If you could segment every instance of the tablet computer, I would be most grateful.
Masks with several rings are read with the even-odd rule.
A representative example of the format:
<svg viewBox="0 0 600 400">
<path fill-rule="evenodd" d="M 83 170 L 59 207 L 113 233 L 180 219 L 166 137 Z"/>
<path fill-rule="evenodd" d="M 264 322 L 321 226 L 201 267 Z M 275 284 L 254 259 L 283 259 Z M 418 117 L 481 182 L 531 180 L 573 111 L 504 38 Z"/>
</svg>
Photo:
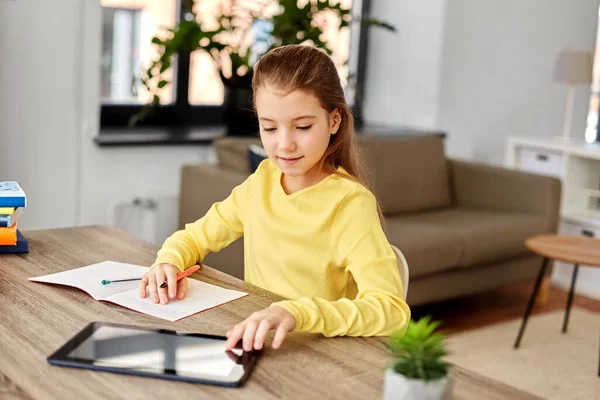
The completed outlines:
<svg viewBox="0 0 600 400">
<path fill-rule="evenodd" d="M 148 328 L 102 322 L 92 322 L 46 359 L 50 364 L 55 365 L 88 369 L 182 381 L 227 386 L 240 386 L 247 380 L 261 353 L 257 351 L 246 352 L 242 350 L 240 344 L 230 351 L 225 350 L 226 337 Z"/>
</svg>

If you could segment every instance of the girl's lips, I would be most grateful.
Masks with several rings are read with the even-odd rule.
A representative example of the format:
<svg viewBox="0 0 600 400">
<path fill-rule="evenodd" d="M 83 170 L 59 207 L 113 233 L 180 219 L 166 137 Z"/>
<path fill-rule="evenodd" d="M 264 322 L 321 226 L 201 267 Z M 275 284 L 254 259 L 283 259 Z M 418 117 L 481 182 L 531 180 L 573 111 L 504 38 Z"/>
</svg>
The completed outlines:
<svg viewBox="0 0 600 400">
<path fill-rule="evenodd" d="M 295 164 L 298 161 L 304 157 L 300 156 L 302 157 L 292 158 L 288 158 L 278 157 L 280 160 L 286 164 L 291 165 Z"/>
</svg>

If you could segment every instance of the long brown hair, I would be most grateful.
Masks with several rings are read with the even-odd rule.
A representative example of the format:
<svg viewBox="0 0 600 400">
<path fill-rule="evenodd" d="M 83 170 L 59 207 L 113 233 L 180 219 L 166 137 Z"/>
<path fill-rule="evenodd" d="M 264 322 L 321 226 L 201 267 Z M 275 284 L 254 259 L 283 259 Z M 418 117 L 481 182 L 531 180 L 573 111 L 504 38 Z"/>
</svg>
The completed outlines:
<svg viewBox="0 0 600 400">
<path fill-rule="evenodd" d="M 320 162 L 321 169 L 324 164 L 333 168 L 336 174 L 343 176 L 356 182 L 371 190 L 371 186 L 366 177 L 365 169 L 360 160 L 355 131 L 353 114 L 345 99 L 343 88 L 334 62 L 322 51 L 312 46 L 295 44 L 278 47 L 270 51 L 261 57 L 255 68 L 252 83 L 253 92 L 255 97 L 258 88 L 271 85 L 283 90 L 290 90 L 299 89 L 307 91 L 316 96 L 323 108 L 329 113 L 338 109 L 341 116 L 341 123 L 336 135 L 331 135 L 328 147 Z M 382 226 L 384 226 L 384 217 L 378 202 L 377 209 Z M 336 170 L 340 166 L 349 174 L 347 175 Z"/>
</svg>

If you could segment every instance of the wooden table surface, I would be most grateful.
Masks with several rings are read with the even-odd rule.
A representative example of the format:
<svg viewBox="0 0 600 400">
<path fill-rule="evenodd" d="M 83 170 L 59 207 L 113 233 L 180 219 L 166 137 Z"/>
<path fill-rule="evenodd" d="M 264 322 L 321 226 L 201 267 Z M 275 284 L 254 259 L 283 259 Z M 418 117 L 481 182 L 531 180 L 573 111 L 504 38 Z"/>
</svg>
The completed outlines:
<svg viewBox="0 0 600 400">
<path fill-rule="evenodd" d="M 596 238 L 581 236 L 557 235 L 539 235 L 525 239 L 525 244 L 527 248 L 540 255 L 556 260 L 593 267 L 600 267 L 600 240 Z"/>
<path fill-rule="evenodd" d="M 208 267 L 196 274 L 201 280 L 224 287 L 249 292 L 248 296 L 173 323 L 143 314 L 106 302 L 97 301 L 81 290 L 64 286 L 29 282 L 26 278 L 63 271 L 109 260 L 141 265 L 151 265 L 158 248 L 133 238 L 124 232 L 111 227 L 93 226 L 24 232 L 30 247 L 29 255 L 0 255 L 0 310 L 2 321 L 0 325 L 0 399 L 164 399 L 173 398 L 190 399 L 201 398 L 256 399 L 300 398 L 379 399 L 382 395 L 384 370 L 392 360 L 383 338 L 330 338 L 302 333 L 290 334 L 279 351 L 266 347 L 248 382 L 241 388 L 226 388 L 54 366 L 48 365 L 46 358 L 91 321 L 104 321 L 143 326 L 222 335 L 236 323 L 280 298 L 273 294 Z M 526 396 L 516 397 L 514 389 L 460 370 L 454 385 L 456 399 L 475 399 L 487 393 L 494 398 L 532 398 Z"/>
</svg>

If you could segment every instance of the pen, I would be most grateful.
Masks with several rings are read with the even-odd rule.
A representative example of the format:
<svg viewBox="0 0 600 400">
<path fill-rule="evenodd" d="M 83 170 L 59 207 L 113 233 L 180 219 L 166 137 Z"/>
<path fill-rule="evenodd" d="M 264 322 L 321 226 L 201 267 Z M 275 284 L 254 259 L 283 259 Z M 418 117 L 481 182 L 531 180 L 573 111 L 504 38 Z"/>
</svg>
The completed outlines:
<svg viewBox="0 0 600 400">
<path fill-rule="evenodd" d="M 101 281 L 102 285 L 107 285 L 112 283 L 121 282 L 133 281 L 137 280 L 141 280 L 143 278 L 139 277 L 141 278 L 129 278 L 114 280 L 103 280 Z"/>
<path fill-rule="evenodd" d="M 200 269 L 201 265 L 196 265 L 192 267 L 191 267 L 177 275 L 177 281 L 179 281 L 185 277 L 186 277 L 192 274 Z M 165 283 L 161 284 L 160 288 L 166 288 L 168 284 L 167 282 L 163 282 Z"/>
</svg>

